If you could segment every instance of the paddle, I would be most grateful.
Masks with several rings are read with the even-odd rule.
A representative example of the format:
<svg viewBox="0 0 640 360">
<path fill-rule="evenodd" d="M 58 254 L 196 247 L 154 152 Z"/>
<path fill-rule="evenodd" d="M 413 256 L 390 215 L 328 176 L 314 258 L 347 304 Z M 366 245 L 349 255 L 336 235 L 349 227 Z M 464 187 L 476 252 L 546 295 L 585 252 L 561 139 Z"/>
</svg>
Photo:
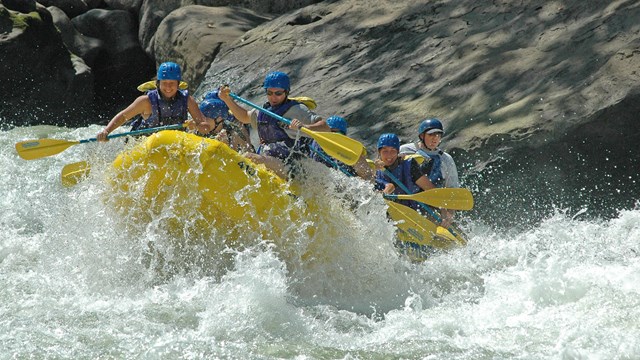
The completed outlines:
<svg viewBox="0 0 640 360">
<path fill-rule="evenodd" d="M 425 241 L 432 238 L 437 232 L 437 225 L 429 221 L 414 210 L 404 205 L 391 201 L 387 200 L 385 201 L 388 206 L 388 212 L 391 218 L 396 222 L 396 226 L 416 239 L 416 243 L 425 244 Z"/>
<path fill-rule="evenodd" d="M 354 165 L 363 153 L 364 149 L 363 145 L 357 141 L 339 133 L 327 132 L 318 132 L 302 127 L 300 130 L 314 139 L 325 152 L 330 156 L 335 158 L 348 165 Z M 234 99 L 252 107 L 274 118 L 287 124 L 292 122 L 285 118 L 234 94 L 228 94 Z"/>
<path fill-rule="evenodd" d="M 391 172 L 384 168 L 384 173 L 398 186 L 405 192 L 408 194 L 412 194 L 412 192 L 398 179 Z M 417 203 L 431 216 L 438 222 L 442 222 L 442 219 L 428 206 L 420 202 Z M 450 226 L 447 230 L 460 241 L 464 241 L 466 243 L 465 239 L 460 237 L 453 229 L 454 228 Z"/>
<path fill-rule="evenodd" d="M 74 186 L 82 179 L 87 176 L 90 171 L 90 165 L 85 161 L 81 161 L 74 163 L 68 164 L 63 167 L 61 175 L 61 179 L 63 186 L 68 187 Z"/>
<path fill-rule="evenodd" d="M 451 247 L 451 241 L 464 246 L 467 242 L 460 239 L 445 231 L 439 231 L 437 225 L 430 221 L 413 209 L 409 207 L 392 201 L 386 200 L 388 207 L 388 212 L 392 219 L 396 222 L 395 224 L 399 229 L 408 234 L 416 241 L 412 241 L 419 245 L 425 245 L 437 248 L 447 249 Z"/>
<path fill-rule="evenodd" d="M 473 197 L 470 191 L 465 188 L 436 188 L 413 194 L 401 194 L 397 195 L 391 194 L 385 194 L 384 197 L 391 200 L 412 200 L 430 205 L 435 207 L 456 210 L 471 210 L 473 207 Z"/>
<path fill-rule="evenodd" d="M 71 141 L 59 139 L 50 139 L 28 140 L 16 143 L 15 147 L 20 157 L 26 160 L 31 160 L 54 155 L 59 153 L 74 145 L 87 143 L 97 141 L 97 138 L 91 138 L 78 141 Z M 170 125 L 153 128 L 144 129 L 122 133 L 107 136 L 108 139 L 125 136 L 149 133 L 164 130 L 179 129 L 185 126 L 184 124 L 173 124 L 175 125 Z"/>
</svg>

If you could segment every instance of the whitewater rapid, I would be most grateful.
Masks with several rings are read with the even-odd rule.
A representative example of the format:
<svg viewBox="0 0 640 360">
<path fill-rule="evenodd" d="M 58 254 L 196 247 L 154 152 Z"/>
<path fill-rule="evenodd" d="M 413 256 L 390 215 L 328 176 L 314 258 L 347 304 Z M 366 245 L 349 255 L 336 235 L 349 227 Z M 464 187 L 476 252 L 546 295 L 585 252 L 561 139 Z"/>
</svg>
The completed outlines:
<svg viewBox="0 0 640 360">
<path fill-rule="evenodd" d="M 170 238 L 160 218 L 131 230 L 127 220 L 118 217 L 107 205 L 110 194 L 104 179 L 109 163 L 125 145 L 122 141 L 74 146 L 58 155 L 28 162 L 17 157 L 14 146 L 17 141 L 48 136 L 76 140 L 95 136 L 100 127 L 69 129 L 39 126 L 0 132 L 0 328 L 1 359 L 22 358 L 355 359 L 640 359 L 640 209 L 621 210 L 618 217 L 607 221 L 586 219 L 580 211 L 549 209 L 549 216 L 533 229 L 495 229 L 474 219 L 471 211 L 463 225 L 470 237 L 469 246 L 436 256 L 423 264 L 413 264 L 398 256 L 392 245 L 393 228 L 384 217 L 384 203 L 361 182 L 319 167 L 307 184 L 307 194 L 328 209 L 339 209 L 344 202 L 359 204 L 352 212 L 335 211 L 321 224 L 297 224 L 300 228 L 316 226 L 335 235 L 314 247 L 331 256 L 304 260 L 296 251 L 315 242 L 305 232 L 292 230 L 285 239 L 254 239 L 242 250 L 219 245 L 225 233 L 191 243 Z M 90 178 L 71 188 L 62 187 L 59 176 L 63 165 L 87 159 L 93 164 Z M 153 252 L 162 253 L 162 262 Z"/>
</svg>

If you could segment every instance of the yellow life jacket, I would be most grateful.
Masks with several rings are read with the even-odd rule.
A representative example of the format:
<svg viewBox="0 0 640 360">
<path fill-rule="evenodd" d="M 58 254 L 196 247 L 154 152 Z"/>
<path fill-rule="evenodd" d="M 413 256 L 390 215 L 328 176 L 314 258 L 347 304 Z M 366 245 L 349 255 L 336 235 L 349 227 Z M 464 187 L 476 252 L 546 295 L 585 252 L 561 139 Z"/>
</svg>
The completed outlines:
<svg viewBox="0 0 640 360">
<path fill-rule="evenodd" d="M 311 110 L 315 109 L 317 106 L 315 100 L 309 97 L 301 96 L 297 97 L 289 97 L 290 100 L 293 100 L 301 103 Z"/>
<path fill-rule="evenodd" d="M 414 159 L 418 164 L 422 164 L 425 160 L 425 158 L 421 155 L 417 153 L 413 154 L 410 154 L 404 155 L 404 159 Z"/>
<path fill-rule="evenodd" d="M 148 91 L 156 89 L 156 80 L 151 80 L 141 84 L 136 88 L 141 92 L 148 92 Z M 188 88 L 188 84 L 186 82 L 182 81 L 179 84 L 179 88 L 180 90 L 184 90 Z"/>
</svg>

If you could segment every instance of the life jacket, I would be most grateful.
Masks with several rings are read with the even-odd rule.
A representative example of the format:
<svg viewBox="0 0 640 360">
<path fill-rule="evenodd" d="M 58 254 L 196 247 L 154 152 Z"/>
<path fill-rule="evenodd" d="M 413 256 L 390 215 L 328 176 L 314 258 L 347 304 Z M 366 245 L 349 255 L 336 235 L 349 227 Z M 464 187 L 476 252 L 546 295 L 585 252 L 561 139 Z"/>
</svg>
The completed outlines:
<svg viewBox="0 0 640 360">
<path fill-rule="evenodd" d="M 259 112 L 257 121 L 258 125 L 258 132 L 261 144 L 267 144 L 279 142 L 284 142 L 286 146 L 292 148 L 295 144 L 295 140 L 289 137 L 284 129 L 283 124 L 281 121 L 262 112 Z M 283 104 L 273 107 L 267 102 L 263 107 L 268 110 L 278 115 L 282 116 L 292 107 L 301 103 L 288 99 Z"/>
<path fill-rule="evenodd" d="M 166 125 L 179 124 L 183 122 L 187 119 L 188 105 L 188 90 L 178 90 L 175 97 L 170 100 L 166 100 L 161 97 L 157 89 L 148 92 L 147 95 L 151 104 L 152 114 L 146 119 L 140 118 L 132 123 L 132 130 L 151 128 Z"/>
<path fill-rule="evenodd" d="M 426 158 L 427 157 L 431 158 L 432 162 L 432 167 L 430 172 L 428 176 L 429 180 L 433 183 L 433 185 L 439 188 L 444 187 L 445 180 L 442 174 L 442 163 L 441 156 L 445 153 L 441 150 L 437 149 L 431 154 L 422 149 L 418 149 L 417 152 L 420 155 Z"/>
<path fill-rule="evenodd" d="M 423 190 L 413 181 L 411 174 L 411 166 L 412 160 L 399 160 L 397 165 L 394 169 L 386 168 L 393 176 L 408 188 L 410 195 L 421 191 Z M 377 178 L 381 177 L 388 183 L 394 184 L 395 189 L 393 194 L 407 194 L 393 179 L 384 173 L 384 171 L 378 170 L 377 173 Z M 410 207 L 416 210 L 420 209 L 419 204 L 414 201 L 408 200 L 398 200 L 397 202 Z"/>
</svg>

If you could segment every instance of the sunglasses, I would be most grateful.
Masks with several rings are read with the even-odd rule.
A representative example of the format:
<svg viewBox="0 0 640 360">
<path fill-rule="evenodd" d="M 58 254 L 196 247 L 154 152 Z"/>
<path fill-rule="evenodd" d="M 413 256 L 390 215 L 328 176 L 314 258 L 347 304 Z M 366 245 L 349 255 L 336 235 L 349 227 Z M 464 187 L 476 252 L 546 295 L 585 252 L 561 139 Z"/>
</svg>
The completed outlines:
<svg viewBox="0 0 640 360">
<path fill-rule="evenodd" d="M 267 96 L 273 96 L 271 95 L 281 96 L 285 94 L 285 91 L 271 91 L 267 90 L 266 92 Z"/>
</svg>

